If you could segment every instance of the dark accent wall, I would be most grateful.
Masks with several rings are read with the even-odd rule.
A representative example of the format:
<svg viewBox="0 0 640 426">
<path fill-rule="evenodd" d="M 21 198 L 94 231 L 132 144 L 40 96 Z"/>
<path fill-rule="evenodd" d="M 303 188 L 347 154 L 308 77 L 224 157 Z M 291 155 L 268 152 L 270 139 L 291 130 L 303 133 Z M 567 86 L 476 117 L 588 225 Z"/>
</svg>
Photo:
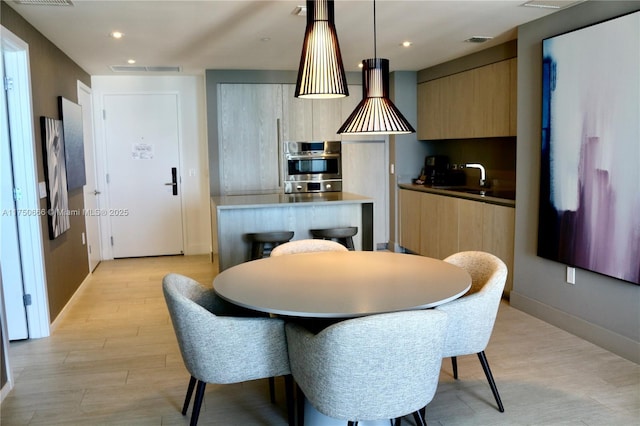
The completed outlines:
<svg viewBox="0 0 640 426">
<path fill-rule="evenodd" d="M 44 164 L 41 134 L 40 117 L 45 116 L 59 119 L 58 95 L 77 103 L 77 80 L 81 81 L 89 87 L 91 83 L 90 76 L 59 49 L 3 1 L 0 5 L 0 21 L 3 26 L 28 44 L 29 48 L 30 71 L 34 130 L 38 181 L 44 181 Z M 49 240 L 49 236 L 46 216 L 41 217 L 41 224 L 50 317 L 51 322 L 56 318 L 89 273 L 87 249 L 82 242 L 82 234 L 85 230 L 84 215 L 70 216 L 71 228 L 55 240 Z M 69 192 L 69 210 L 81 209 L 85 206 L 82 188 Z M 46 209 L 46 199 L 40 199 L 40 208 Z"/>
<path fill-rule="evenodd" d="M 588 340 L 635 362 L 640 362 L 640 287 L 635 285 L 577 268 L 575 285 L 566 283 L 566 265 L 538 257 L 537 252 L 538 213 L 541 141 L 542 39 L 586 26 L 640 9 L 638 1 L 589 1 L 518 27 L 518 80 L 517 189 L 514 285 L 510 300 L 513 306 Z"/>
</svg>

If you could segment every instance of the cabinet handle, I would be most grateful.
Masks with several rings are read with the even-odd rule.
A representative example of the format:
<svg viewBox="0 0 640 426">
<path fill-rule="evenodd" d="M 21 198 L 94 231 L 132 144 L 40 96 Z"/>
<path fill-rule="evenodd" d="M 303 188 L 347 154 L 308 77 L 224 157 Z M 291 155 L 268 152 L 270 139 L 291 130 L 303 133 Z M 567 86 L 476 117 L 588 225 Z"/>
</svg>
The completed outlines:
<svg viewBox="0 0 640 426">
<path fill-rule="evenodd" d="M 281 125 L 281 118 L 276 119 L 277 135 L 277 146 L 278 168 L 278 188 L 282 188 L 284 177 L 282 167 L 282 161 L 283 153 L 282 148 Z"/>
</svg>

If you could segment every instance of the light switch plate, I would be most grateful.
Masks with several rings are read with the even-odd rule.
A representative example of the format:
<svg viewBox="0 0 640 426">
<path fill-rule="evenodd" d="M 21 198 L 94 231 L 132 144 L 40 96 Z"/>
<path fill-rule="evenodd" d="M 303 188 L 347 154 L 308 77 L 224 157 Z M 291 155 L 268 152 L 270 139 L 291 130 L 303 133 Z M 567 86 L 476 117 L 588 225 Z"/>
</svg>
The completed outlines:
<svg viewBox="0 0 640 426">
<path fill-rule="evenodd" d="M 46 185 L 45 182 L 38 182 L 38 184 L 39 198 L 42 199 L 47 197 Z"/>
</svg>

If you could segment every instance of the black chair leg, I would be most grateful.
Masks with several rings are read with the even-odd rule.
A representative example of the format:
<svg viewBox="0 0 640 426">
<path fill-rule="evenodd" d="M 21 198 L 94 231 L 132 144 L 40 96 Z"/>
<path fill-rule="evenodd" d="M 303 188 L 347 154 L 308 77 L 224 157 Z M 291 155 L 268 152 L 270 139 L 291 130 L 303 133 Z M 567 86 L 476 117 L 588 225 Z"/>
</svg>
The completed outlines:
<svg viewBox="0 0 640 426">
<path fill-rule="evenodd" d="M 417 426 L 427 426 L 426 419 L 424 414 L 426 411 L 426 407 L 422 409 L 413 413 L 414 419 L 416 423 Z"/>
<path fill-rule="evenodd" d="M 294 383 L 293 378 L 291 374 L 284 376 L 287 413 L 288 423 L 289 426 L 295 426 L 295 414 L 294 391 Z"/>
<path fill-rule="evenodd" d="M 353 422 L 355 421 L 348 421 L 348 426 L 357 426 L 358 424 L 358 422 L 357 421 Z"/>
<path fill-rule="evenodd" d="M 492 374 L 484 351 L 482 351 L 477 354 L 483 369 L 492 391 L 497 403 L 500 412 L 504 412 L 504 408 L 500 397 L 498 391 L 497 387 Z"/>
<path fill-rule="evenodd" d="M 452 366 L 453 370 L 453 375 L 454 379 L 458 380 L 457 358 L 455 357 L 451 357 Z"/>
<path fill-rule="evenodd" d="M 198 381 L 196 389 L 194 404 L 190 424 L 190 426 L 196 426 L 198 421 L 199 414 L 203 400 L 206 386 L 206 382 Z"/>
<path fill-rule="evenodd" d="M 402 422 L 402 417 L 399 417 L 395 419 L 395 422 L 392 418 L 391 422 L 391 426 L 401 426 Z"/>
<path fill-rule="evenodd" d="M 273 377 L 269 377 L 268 379 L 270 398 L 270 402 L 273 404 L 275 404 L 276 400 L 275 393 L 275 378 Z"/>
<path fill-rule="evenodd" d="M 296 387 L 296 395 L 295 400 L 296 398 L 297 421 L 298 426 L 304 426 L 304 414 L 305 396 L 300 387 L 296 384 L 295 389 Z"/>
<path fill-rule="evenodd" d="M 188 409 L 195 385 L 197 380 L 196 381 L 195 377 L 191 376 L 190 379 L 187 391 L 182 410 L 182 415 L 186 415 Z"/>
</svg>

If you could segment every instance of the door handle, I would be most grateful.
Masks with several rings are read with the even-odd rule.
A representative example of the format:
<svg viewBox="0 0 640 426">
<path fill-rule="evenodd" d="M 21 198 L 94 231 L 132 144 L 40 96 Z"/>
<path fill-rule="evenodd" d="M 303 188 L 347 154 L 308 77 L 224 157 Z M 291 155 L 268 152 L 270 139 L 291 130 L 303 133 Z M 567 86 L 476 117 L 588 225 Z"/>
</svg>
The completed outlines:
<svg viewBox="0 0 640 426">
<path fill-rule="evenodd" d="M 172 178 L 172 182 L 163 184 L 166 186 L 172 186 L 172 192 L 174 196 L 178 195 L 177 171 L 178 170 L 174 166 L 171 170 Z"/>
<path fill-rule="evenodd" d="M 96 190 L 94 190 L 93 193 L 94 195 L 98 195 L 102 193 L 101 192 Z"/>
</svg>

